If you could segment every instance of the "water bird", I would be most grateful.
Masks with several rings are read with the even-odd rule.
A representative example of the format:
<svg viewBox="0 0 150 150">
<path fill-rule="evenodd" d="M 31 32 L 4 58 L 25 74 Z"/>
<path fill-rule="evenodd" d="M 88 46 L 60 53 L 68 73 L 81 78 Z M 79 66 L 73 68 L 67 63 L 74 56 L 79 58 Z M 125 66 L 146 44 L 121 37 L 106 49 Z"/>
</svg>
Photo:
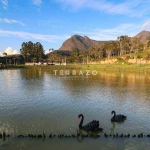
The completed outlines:
<svg viewBox="0 0 150 150">
<path fill-rule="evenodd" d="M 118 115 L 117 116 L 115 111 L 113 111 L 110 113 L 115 115 L 111 118 L 112 123 L 113 122 L 119 122 L 124 121 L 127 117 L 123 115 L 120 114 Z"/>
<path fill-rule="evenodd" d="M 99 127 L 99 121 L 94 120 L 83 126 L 83 124 L 82 126 L 84 118 L 83 114 L 79 114 L 81 115 L 78 115 L 78 119 L 80 119 L 81 116 L 81 122 L 80 120 L 79 128 L 84 130 L 87 131 L 102 131 L 103 129 Z"/>
</svg>

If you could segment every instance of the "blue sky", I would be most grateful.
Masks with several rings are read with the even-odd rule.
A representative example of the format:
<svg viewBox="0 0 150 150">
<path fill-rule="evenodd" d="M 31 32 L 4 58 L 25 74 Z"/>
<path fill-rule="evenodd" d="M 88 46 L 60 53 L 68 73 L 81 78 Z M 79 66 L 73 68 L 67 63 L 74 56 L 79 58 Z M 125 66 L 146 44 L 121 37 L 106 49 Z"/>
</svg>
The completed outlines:
<svg viewBox="0 0 150 150">
<path fill-rule="evenodd" d="M 97 40 L 112 40 L 117 39 L 118 36 L 125 35 L 133 36 L 143 30 L 150 31 L 150 0 L 110 0 L 23 0 L 0 0 L 0 53 L 4 52 L 4 51 L 8 52 L 13 53 L 19 52 L 21 47 L 22 42 L 26 42 L 30 41 L 35 42 L 40 42 L 43 46 L 45 51 L 51 48 L 59 49 L 63 42 L 74 34 L 78 34 L 82 36 L 87 36 L 92 39 Z"/>
</svg>

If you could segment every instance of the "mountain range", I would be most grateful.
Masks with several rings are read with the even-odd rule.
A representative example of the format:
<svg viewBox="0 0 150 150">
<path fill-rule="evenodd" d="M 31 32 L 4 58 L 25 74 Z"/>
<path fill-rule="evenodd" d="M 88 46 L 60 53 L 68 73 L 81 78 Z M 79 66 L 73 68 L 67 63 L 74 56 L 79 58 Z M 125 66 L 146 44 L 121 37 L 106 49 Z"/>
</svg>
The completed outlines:
<svg viewBox="0 0 150 150">
<path fill-rule="evenodd" d="M 74 35 L 72 36 L 64 42 L 60 48 L 58 49 L 61 50 L 67 50 L 71 51 L 75 48 L 78 48 L 81 52 L 85 52 L 86 51 L 90 48 L 92 47 L 96 47 L 99 44 L 104 42 L 108 42 L 106 41 L 98 41 L 91 39 L 88 37 L 86 36 Z M 146 40 L 149 35 L 150 37 L 150 32 L 148 31 L 142 30 L 144 31 L 142 31 L 133 37 L 136 37 L 140 39 L 141 42 L 142 40 L 142 42 Z"/>
</svg>

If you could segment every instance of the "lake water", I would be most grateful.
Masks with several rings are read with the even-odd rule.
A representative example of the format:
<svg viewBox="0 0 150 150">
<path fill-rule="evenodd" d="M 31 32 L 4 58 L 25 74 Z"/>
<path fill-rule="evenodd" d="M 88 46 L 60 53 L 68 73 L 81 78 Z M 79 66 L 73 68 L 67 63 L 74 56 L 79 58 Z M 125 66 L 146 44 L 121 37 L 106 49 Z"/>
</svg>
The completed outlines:
<svg viewBox="0 0 150 150">
<path fill-rule="evenodd" d="M 150 75 L 137 73 L 113 73 L 102 71 L 97 71 L 97 75 L 93 75 L 91 70 L 89 77 L 85 74 L 67 75 L 61 75 L 59 70 L 55 76 L 55 71 L 42 70 L 44 69 L 37 69 L 5 70 L 0 70 L 0 134 L 4 131 L 11 136 L 5 140 L 0 139 L 0 149 L 5 150 L 9 149 L 14 150 L 18 149 L 22 150 L 31 149 L 41 150 L 42 149 L 46 150 L 55 149 L 68 150 L 72 149 L 75 150 L 86 149 L 100 150 L 98 149 L 107 150 L 111 149 L 114 150 L 119 149 L 124 150 L 148 150 L 150 146 L 150 138 L 145 137 L 143 138 L 114 138 L 110 137 L 106 138 L 102 135 L 105 133 L 109 133 L 130 134 L 130 135 L 142 133 L 146 135 L 150 133 Z M 48 138 L 49 134 L 57 134 L 72 135 L 77 133 L 79 123 L 78 116 L 81 112 L 84 116 L 84 120 L 83 125 L 93 120 L 99 120 L 101 126 L 104 130 L 103 133 L 97 133 L 102 136 L 98 138 L 84 138 L 80 137 L 76 138 L 62 137 L 60 140 L 58 137 Z M 127 116 L 127 120 L 122 123 L 111 123 L 111 111 L 113 110 Z M 23 138 L 19 138 L 16 136 L 20 134 L 25 135 L 32 134 L 36 135 L 41 134 L 44 130 L 46 134 L 46 139 L 30 138 L 27 137 Z M 81 134 L 87 134 L 83 130 Z"/>
</svg>

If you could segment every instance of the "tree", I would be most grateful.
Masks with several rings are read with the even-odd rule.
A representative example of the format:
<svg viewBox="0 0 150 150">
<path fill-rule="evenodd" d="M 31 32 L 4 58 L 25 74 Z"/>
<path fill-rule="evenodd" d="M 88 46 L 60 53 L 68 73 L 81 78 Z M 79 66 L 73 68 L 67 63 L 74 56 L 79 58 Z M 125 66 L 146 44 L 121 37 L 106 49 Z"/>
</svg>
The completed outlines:
<svg viewBox="0 0 150 150">
<path fill-rule="evenodd" d="M 140 51 L 142 51 L 144 47 L 144 44 L 140 42 L 139 38 L 134 37 L 133 39 L 132 37 L 132 50 L 134 53 L 134 60 L 136 58 L 136 54 Z"/>
<path fill-rule="evenodd" d="M 23 56 L 25 58 L 26 62 L 36 61 L 37 62 L 41 61 L 41 60 L 44 56 L 44 51 L 43 47 L 40 42 L 38 42 L 34 43 L 30 41 L 28 42 L 23 42 L 21 46 L 22 46 L 20 50 L 20 52 Z"/>
<path fill-rule="evenodd" d="M 117 38 L 118 42 L 119 50 L 119 54 L 120 56 L 124 54 L 128 53 L 129 48 L 130 36 L 129 38 L 126 34 L 125 36 L 121 36 Z"/>
<path fill-rule="evenodd" d="M 71 55 L 71 56 L 74 61 L 74 62 L 79 63 L 80 62 L 81 64 L 82 60 L 82 59 L 78 48 L 73 48 Z"/>
<path fill-rule="evenodd" d="M 105 55 L 105 57 L 109 58 L 108 59 L 112 56 L 116 55 L 116 54 L 118 51 L 118 47 L 116 46 L 118 46 L 116 41 L 111 41 L 109 42 L 103 43 L 103 47 Z"/>
<path fill-rule="evenodd" d="M 6 56 L 7 56 L 7 54 L 6 52 L 3 52 L 3 55 Z M 6 65 L 7 63 L 7 57 L 6 58 Z"/>
<path fill-rule="evenodd" d="M 2 53 L 4 54 L 2 55 L 7 56 L 7 53 L 5 52 Z"/>
<path fill-rule="evenodd" d="M 150 36 L 148 36 L 146 40 L 147 44 L 147 47 L 150 47 Z"/>
</svg>

